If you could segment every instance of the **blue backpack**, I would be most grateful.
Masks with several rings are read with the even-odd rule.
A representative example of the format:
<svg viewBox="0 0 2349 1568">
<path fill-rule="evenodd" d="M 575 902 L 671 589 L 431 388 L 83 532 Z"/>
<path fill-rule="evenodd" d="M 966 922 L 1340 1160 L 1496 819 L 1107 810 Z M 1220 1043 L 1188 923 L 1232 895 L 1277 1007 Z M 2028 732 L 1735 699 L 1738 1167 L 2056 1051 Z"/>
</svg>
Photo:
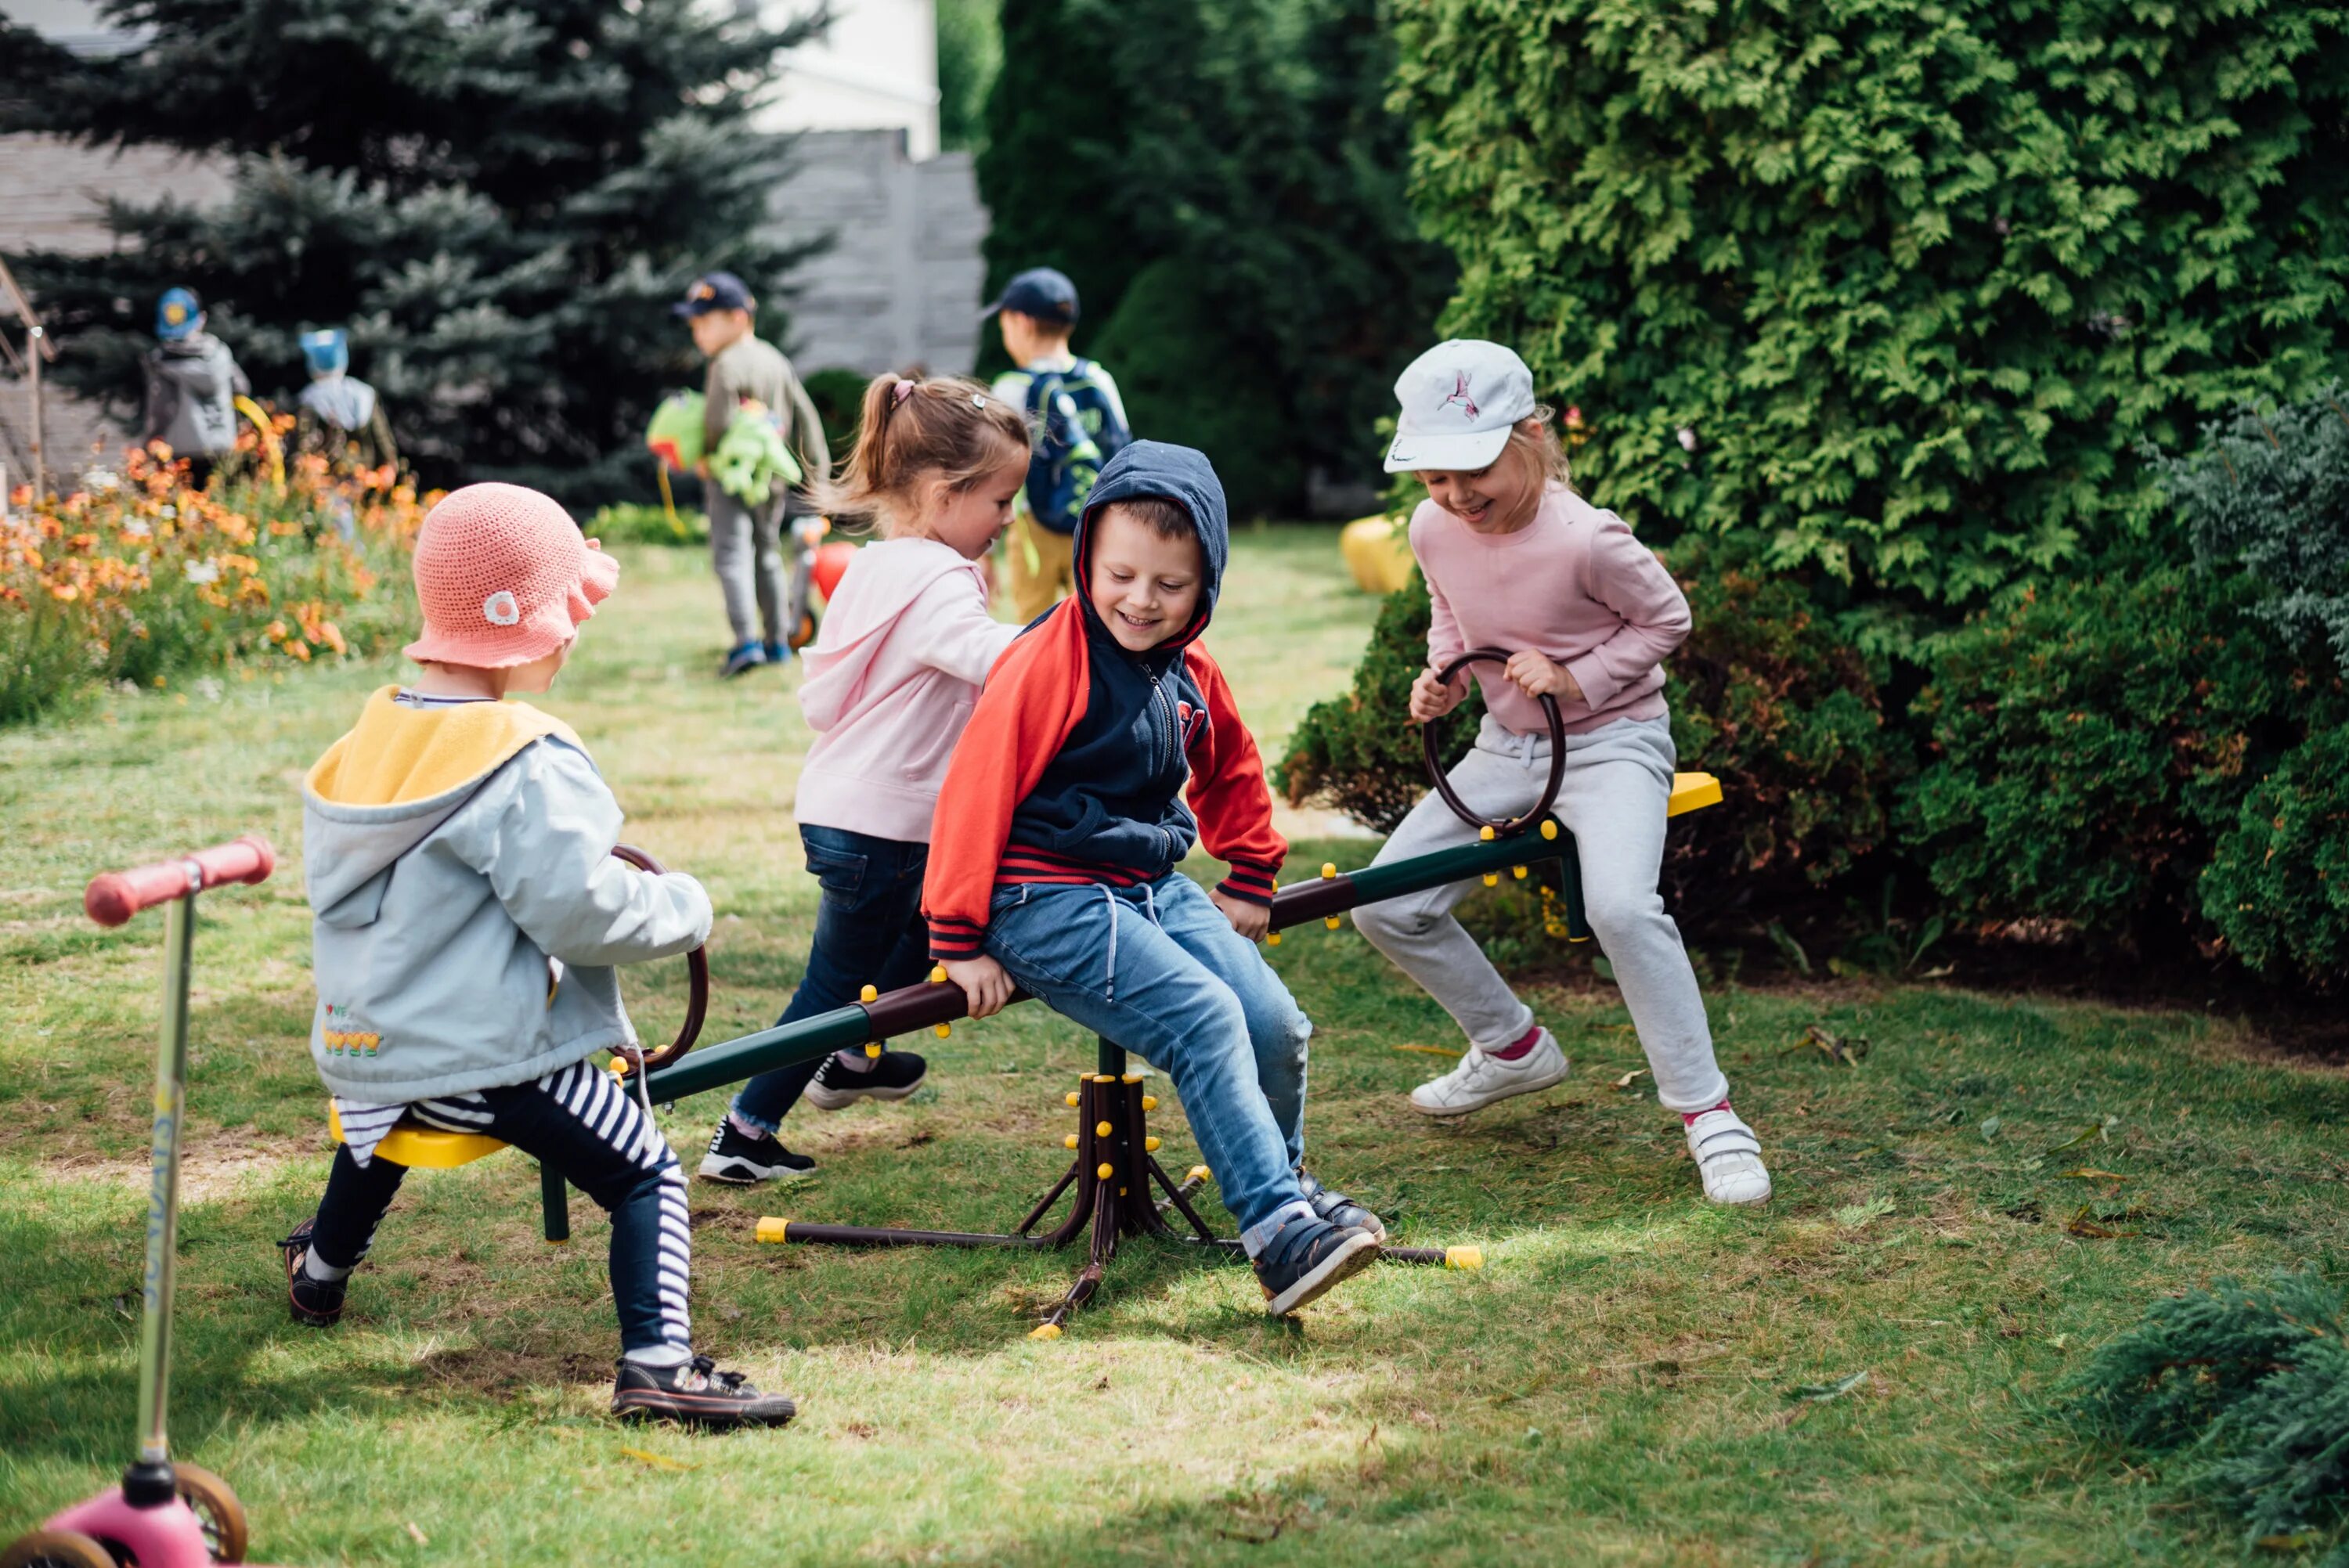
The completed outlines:
<svg viewBox="0 0 2349 1568">
<path fill-rule="evenodd" d="M 1133 438 L 1115 404 L 1094 377 L 1095 365 L 1080 357 L 1067 372 L 1031 372 L 1025 400 L 1026 413 L 1038 433 L 1024 491 L 1036 523 L 1050 531 L 1066 534 L 1075 531 L 1087 497 L 1103 464 Z"/>
</svg>

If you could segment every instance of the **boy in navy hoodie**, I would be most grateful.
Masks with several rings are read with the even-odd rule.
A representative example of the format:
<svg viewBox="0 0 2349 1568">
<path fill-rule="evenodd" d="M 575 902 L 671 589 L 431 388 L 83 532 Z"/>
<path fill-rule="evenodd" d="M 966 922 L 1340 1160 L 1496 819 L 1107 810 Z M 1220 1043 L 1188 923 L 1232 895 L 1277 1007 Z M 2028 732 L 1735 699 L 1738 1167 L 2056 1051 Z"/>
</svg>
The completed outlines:
<svg viewBox="0 0 2349 1568">
<path fill-rule="evenodd" d="M 1304 1174 L 1300 1161 L 1309 1023 L 1257 950 L 1287 842 L 1274 829 L 1262 763 L 1220 671 L 1197 641 L 1211 615 L 1227 553 L 1226 502 L 1210 463 L 1192 449 L 1145 441 L 1129 446 L 1103 468 L 1074 534 L 1075 593 L 1031 624 L 995 665 L 948 769 L 936 809 L 923 902 L 934 951 L 980 1018 L 1006 1006 L 1014 985 L 1169 1073 L 1276 1317 L 1289 1314 L 1376 1259 L 1385 1233 L 1376 1216 Z M 1211 894 L 1174 869 L 1198 841 L 1232 870 Z"/>
</svg>

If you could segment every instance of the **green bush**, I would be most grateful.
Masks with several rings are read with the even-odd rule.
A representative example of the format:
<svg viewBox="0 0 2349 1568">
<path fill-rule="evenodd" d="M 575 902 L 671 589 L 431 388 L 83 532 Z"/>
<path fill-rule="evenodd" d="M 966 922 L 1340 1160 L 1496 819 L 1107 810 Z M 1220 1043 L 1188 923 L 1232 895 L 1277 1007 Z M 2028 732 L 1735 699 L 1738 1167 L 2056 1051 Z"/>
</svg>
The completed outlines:
<svg viewBox="0 0 2349 1568">
<path fill-rule="evenodd" d="M 2258 616 L 2288 639 L 2329 638 L 2335 658 L 2349 665 L 2349 400 L 2337 383 L 2309 401 L 2267 417 L 2249 407 L 2205 429 L 2198 450 L 2185 459 L 2153 456 L 2152 465 L 2164 490 L 2185 515 L 2197 559 L 2208 566 L 2247 571 L 2273 592 L 2257 606 Z"/>
<path fill-rule="evenodd" d="M 2248 1542 L 2284 1536 L 2302 1548 L 2333 1541 L 2324 1568 L 2349 1568 L 2349 1305 L 2339 1287 L 2311 1272 L 2279 1274 L 2259 1285 L 2227 1280 L 2155 1305 L 2139 1326 L 2098 1348 L 2072 1386 L 2073 1410 L 2092 1431 L 2174 1460 L 2165 1480 L 2208 1498 L 2242 1521 Z"/>
<path fill-rule="evenodd" d="M 2349 979 L 2349 730 L 2320 728 L 2247 794 L 2233 828 L 2221 838 L 2200 887 L 2201 911 L 2250 969 L 2267 974 L 2298 974 L 2315 985 L 2329 986 Z"/>
<path fill-rule="evenodd" d="M 2251 395 L 2293 397 L 2349 368 L 2349 33 L 2343 6 L 2287 0 L 1735 0 L 1698 7 L 1613 0 L 1396 0 L 1397 108 L 1413 123 L 1413 195 L 1463 270 L 1444 327 L 1517 346 L 1545 396 L 1580 405 L 1596 435 L 1579 459 L 1584 477 L 1630 521 L 1751 540 L 1776 569 L 1813 566 L 1854 587 L 1855 630 L 1901 647 L 1923 623 L 2152 527 L 2159 499 L 2133 457 L 2140 440 L 2178 446 L 2194 418 Z"/>
<path fill-rule="evenodd" d="M 1692 570 L 1680 573 L 1695 619 L 1692 637 L 1667 663 L 1667 690 L 1681 768 L 1721 775 L 1724 801 L 1675 823 L 1663 877 L 1679 907 L 1702 911 L 1775 889 L 1796 890 L 1828 882 L 1882 843 L 1895 785 L 1909 771 L 1904 743 L 1883 725 L 1876 685 L 1864 663 L 1815 616 L 1799 586 L 1715 564 L 1704 552 L 1691 550 Z M 1409 586 L 1388 598 L 1348 696 L 1315 706 L 1299 726 L 1275 779 L 1291 802 L 1328 805 L 1383 833 L 1428 789 L 1419 731 L 1405 721 L 1410 684 L 1424 667 L 1430 600 L 1416 572 Z M 1447 763 L 1471 744 L 1481 707 L 1475 696 L 1449 722 Z"/>
<path fill-rule="evenodd" d="M 707 543 L 709 535 L 706 513 L 679 508 L 673 516 L 666 507 L 631 502 L 602 506 L 584 526 L 583 532 L 608 546 L 616 543 L 674 545 Z"/>
<path fill-rule="evenodd" d="M 2059 585 L 1938 642 L 1930 663 L 1930 682 L 1912 707 L 1936 754 L 1904 799 L 1904 829 L 1938 889 L 1968 913 L 1986 918 L 2051 917 L 2073 922 L 2092 937 L 2124 944 L 2198 934 L 2200 882 L 2220 835 L 2237 825 L 2247 798 L 2310 730 L 2349 717 L 2339 675 L 2322 659 L 2297 656 L 2251 619 L 2263 591 L 2252 580 L 2171 566 Z"/>
<path fill-rule="evenodd" d="M 811 372 L 802 381 L 817 412 L 836 471 L 843 465 L 854 444 L 861 423 L 862 398 L 871 378 L 854 369 L 830 367 Z"/>
</svg>

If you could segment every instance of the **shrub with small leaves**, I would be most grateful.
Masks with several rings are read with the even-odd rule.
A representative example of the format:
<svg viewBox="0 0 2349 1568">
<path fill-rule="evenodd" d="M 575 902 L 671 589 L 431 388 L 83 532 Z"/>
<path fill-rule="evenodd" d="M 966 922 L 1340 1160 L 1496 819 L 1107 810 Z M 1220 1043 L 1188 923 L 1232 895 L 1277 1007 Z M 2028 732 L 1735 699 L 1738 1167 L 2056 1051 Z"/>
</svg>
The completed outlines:
<svg viewBox="0 0 2349 1568">
<path fill-rule="evenodd" d="M 2280 975 L 2296 973 L 2313 985 L 2328 988 L 2349 983 L 2349 730 L 2327 727 L 2313 733 L 2246 797 L 2234 827 L 2222 837 L 2200 886 L 2202 911 L 2240 959 L 2254 971 Z"/>
<path fill-rule="evenodd" d="M 2301 1546 L 2333 1539 L 2324 1568 L 2349 1568 L 2349 1305 L 2341 1289 L 2313 1272 L 2281 1274 L 2259 1284 L 2230 1280 L 2155 1305 L 2139 1326 L 2099 1347 L 2070 1388 L 2073 1411 L 2090 1430 L 2176 1460 L 2167 1479 L 2226 1508 L 2243 1521 L 2250 1540 L 2302 1536 Z"/>
</svg>

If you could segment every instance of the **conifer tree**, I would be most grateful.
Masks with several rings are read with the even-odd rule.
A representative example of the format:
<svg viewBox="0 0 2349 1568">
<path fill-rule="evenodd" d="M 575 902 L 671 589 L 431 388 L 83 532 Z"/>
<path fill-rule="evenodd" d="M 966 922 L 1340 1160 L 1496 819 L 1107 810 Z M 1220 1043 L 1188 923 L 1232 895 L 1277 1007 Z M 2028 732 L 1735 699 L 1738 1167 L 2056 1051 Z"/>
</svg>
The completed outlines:
<svg viewBox="0 0 2349 1568">
<path fill-rule="evenodd" d="M 24 268 L 70 344 L 59 377 L 123 406 L 135 399 L 153 298 L 173 282 L 191 284 L 259 387 L 290 394 L 302 377 L 295 335 L 308 325 L 347 325 L 357 369 L 384 394 L 406 451 L 436 480 L 507 477 L 584 499 L 625 486 L 644 420 L 663 389 L 695 375 L 691 346 L 666 308 L 696 272 L 724 266 L 772 302 L 793 254 L 761 232 L 786 143 L 750 123 L 778 50 L 807 36 L 807 23 L 774 29 L 684 0 L 512 0 L 489 7 L 422 0 L 107 0 L 108 20 L 147 41 L 131 55 L 82 63 L 36 106 L 19 98 L 11 118 L 100 143 L 156 142 L 235 158 L 233 191 L 224 206 L 196 211 L 166 191 L 109 210 L 120 244 L 103 257 L 35 256 Z"/>
</svg>

